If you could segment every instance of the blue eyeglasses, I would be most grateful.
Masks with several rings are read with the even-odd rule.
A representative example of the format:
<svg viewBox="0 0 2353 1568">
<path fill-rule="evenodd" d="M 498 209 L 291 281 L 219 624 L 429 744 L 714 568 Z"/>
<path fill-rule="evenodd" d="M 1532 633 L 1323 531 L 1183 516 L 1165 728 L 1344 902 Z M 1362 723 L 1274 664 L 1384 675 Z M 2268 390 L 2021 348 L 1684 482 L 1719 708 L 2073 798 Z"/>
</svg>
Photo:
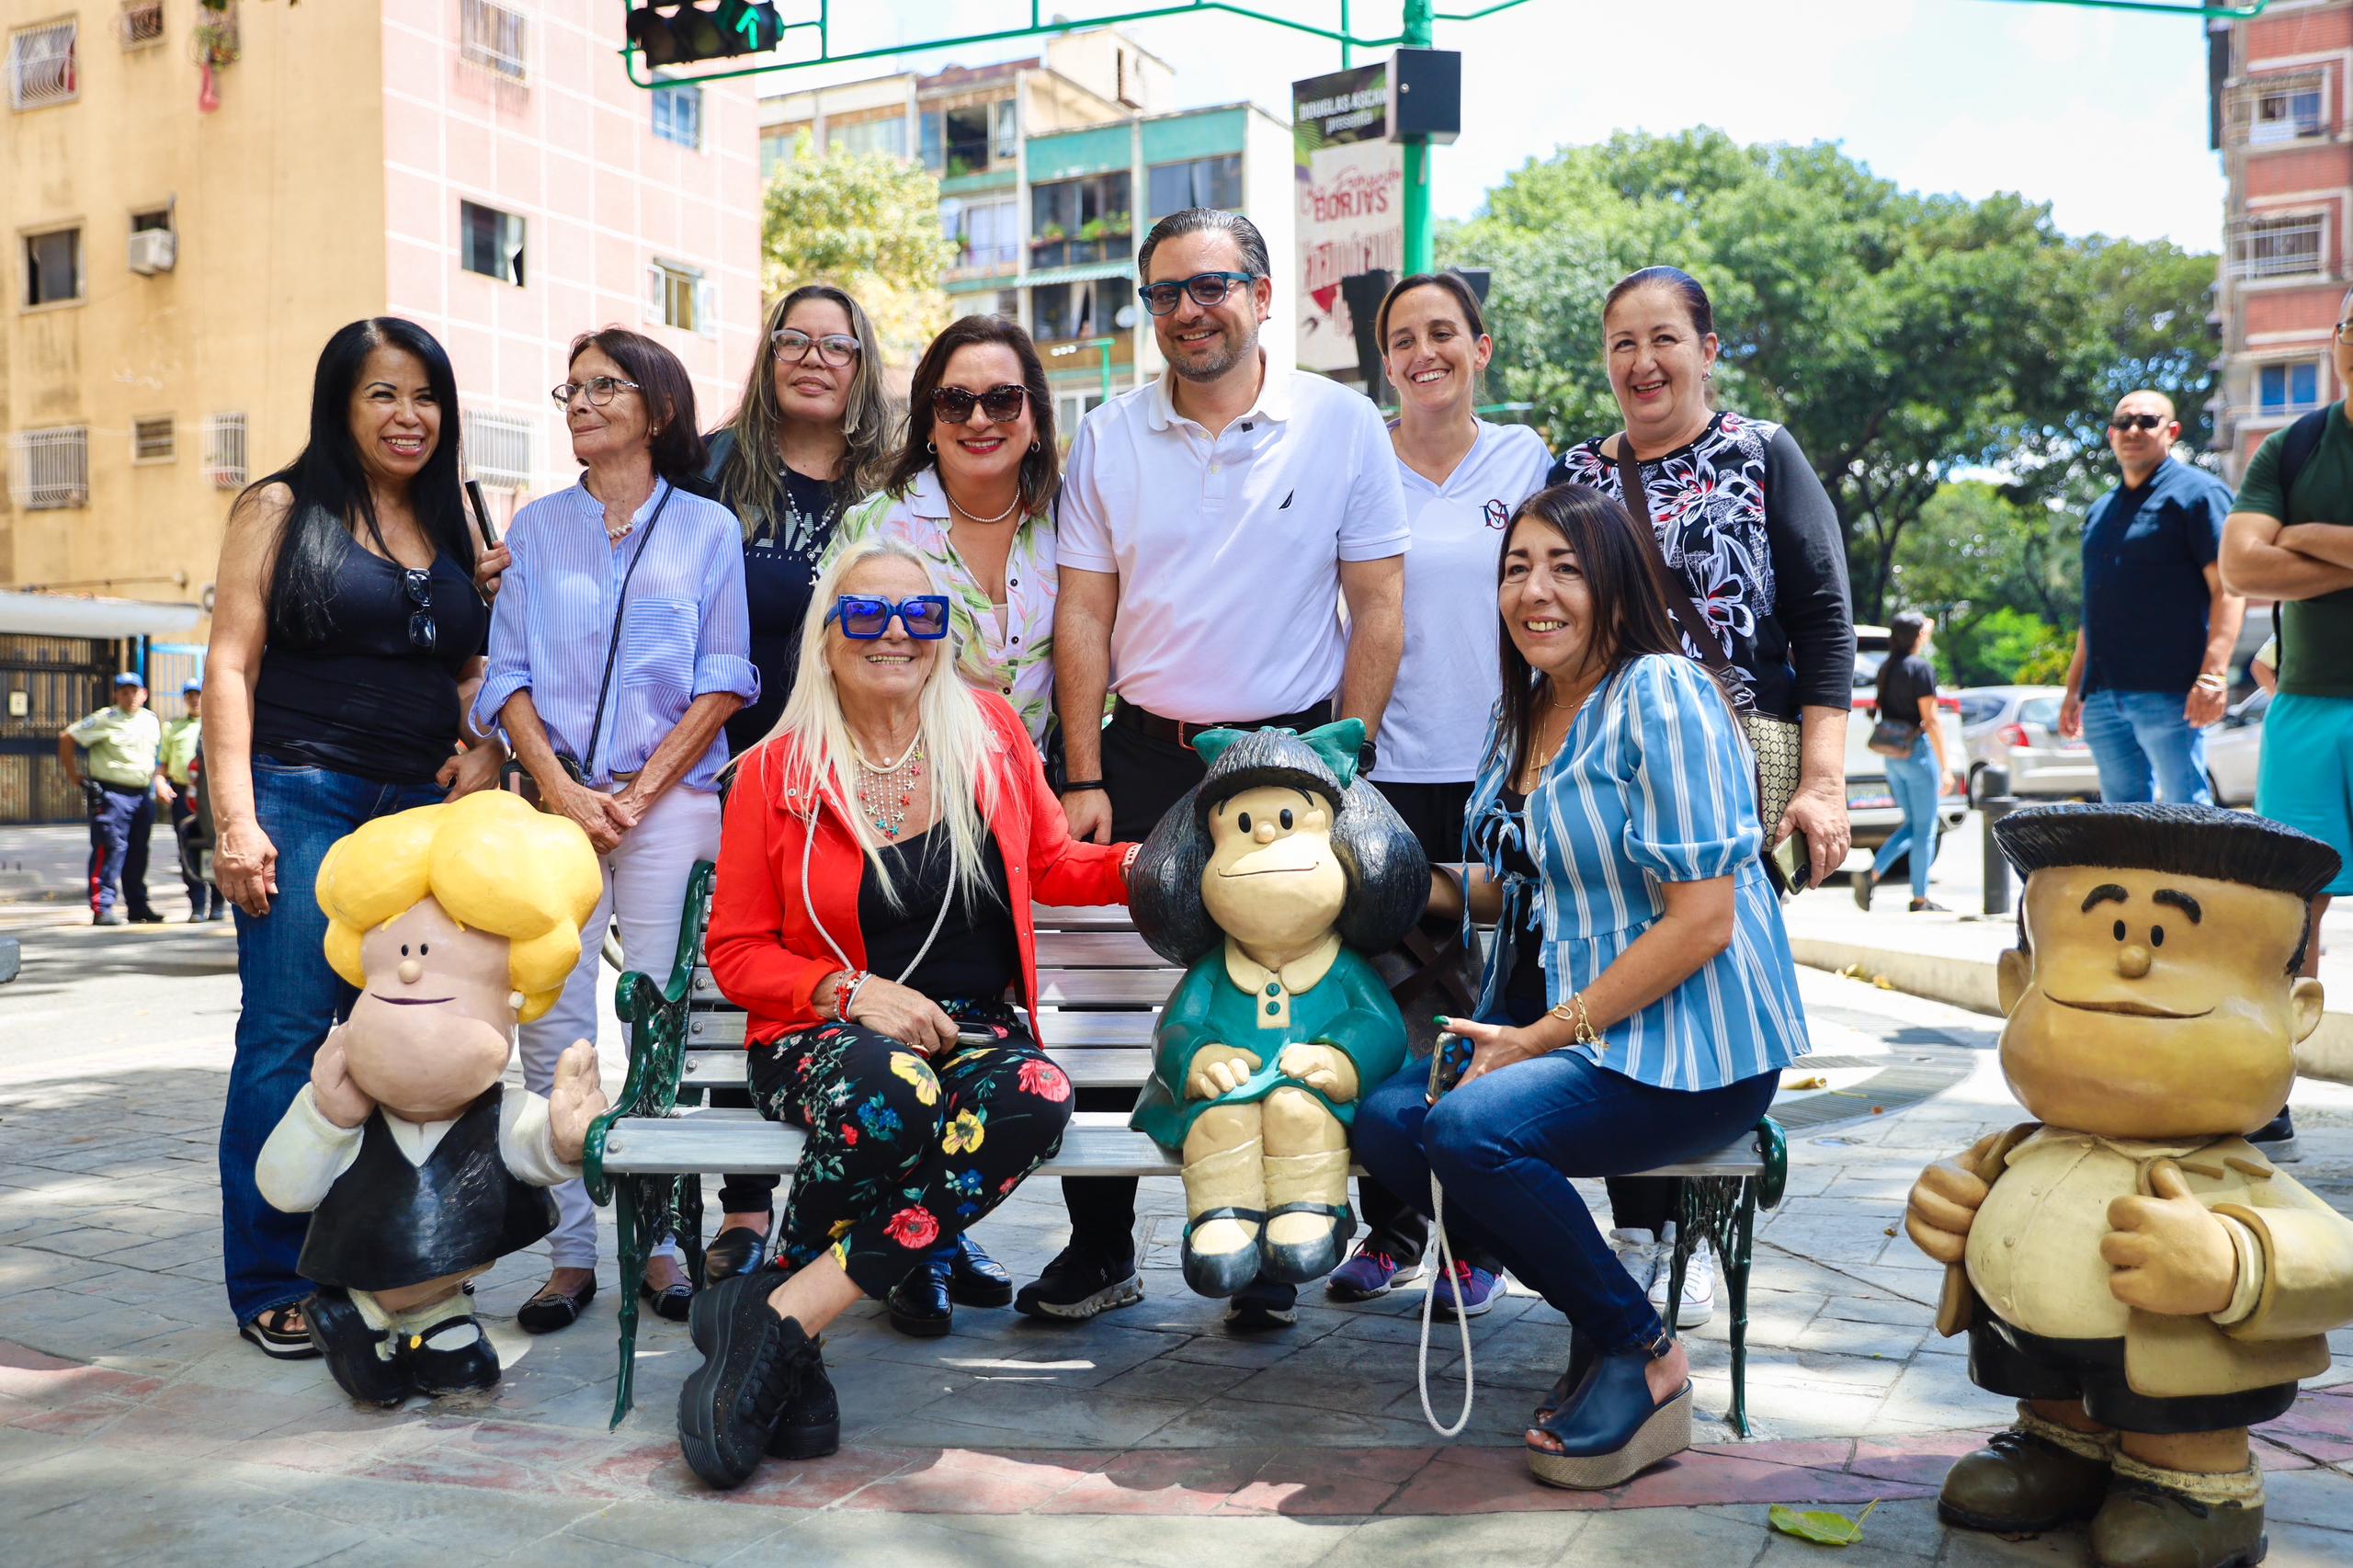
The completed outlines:
<svg viewBox="0 0 2353 1568">
<path fill-rule="evenodd" d="M 916 596 L 894 602 L 887 597 L 841 594 L 826 618 L 828 621 L 838 621 L 846 636 L 855 640 L 878 640 L 886 635 L 892 618 L 897 617 L 910 639 L 938 640 L 948 635 L 949 599 L 942 596 Z"/>
</svg>

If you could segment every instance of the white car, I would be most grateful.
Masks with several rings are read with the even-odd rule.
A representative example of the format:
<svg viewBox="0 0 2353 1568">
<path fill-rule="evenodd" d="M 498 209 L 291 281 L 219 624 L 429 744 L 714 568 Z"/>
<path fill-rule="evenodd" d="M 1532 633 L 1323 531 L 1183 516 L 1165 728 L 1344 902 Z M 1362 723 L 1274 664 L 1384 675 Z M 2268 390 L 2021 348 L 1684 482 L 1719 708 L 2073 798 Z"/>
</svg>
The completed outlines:
<svg viewBox="0 0 2353 1568">
<path fill-rule="evenodd" d="M 1961 694 L 1967 745 L 1970 795 L 1972 801 L 1984 798 L 1982 776 L 1988 767 L 2006 770 L 2011 797 L 2043 801 L 2098 798 L 2097 764 L 2083 739 L 2065 740 L 2058 733 L 2059 711 L 2065 693 L 2062 687 L 2013 686 L 1972 688 Z"/>
<path fill-rule="evenodd" d="M 2207 730 L 2207 760 L 2210 787 L 2217 806 L 2251 806 L 2254 800 L 2266 718 L 2272 694 L 2259 690 L 2232 708 L 2219 724 Z"/>
<path fill-rule="evenodd" d="M 1885 758 L 1869 750 L 1867 741 L 1877 718 L 1876 678 L 1889 644 L 1889 632 L 1884 627 L 1857 626 L 1858 651 L 1846 761 L 1846 785 L 1854 847 L 1875 851 L 1903 825 L 1903 813 L 1886 779 Z M 1960 697 L 1939 696 L 1938 704 L 1949 757 L 1960 759 L 1966 756 Z M 1942 830 L 1948 834 L 1961 825 L 1970 804 L 1964 794 L 1946 793 L 1939 803 Z"/>
</svg>

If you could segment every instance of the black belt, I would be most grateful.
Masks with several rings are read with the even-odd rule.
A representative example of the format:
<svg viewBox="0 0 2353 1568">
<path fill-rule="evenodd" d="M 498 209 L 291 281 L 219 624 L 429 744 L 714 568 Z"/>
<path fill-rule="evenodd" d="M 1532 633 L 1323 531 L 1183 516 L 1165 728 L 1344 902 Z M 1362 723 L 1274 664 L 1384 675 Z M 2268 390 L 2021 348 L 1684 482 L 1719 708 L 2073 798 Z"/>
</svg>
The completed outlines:
<svg viewBox="0 0 2353 1568">
<path fill-rule="evenodd" d="M 1329 722 L 1331 705 L 1325 701 L 1296 713 L 1259 719 L 1211 722 L 1186 722 L 1156 715 L 1122 699 L 1117 702 L 1113 722 L 1139 731 L 1150 738 L 1180 746 L 1189 746 L 1193 738 L 1208 731 L 1218 729 L 1252 730 L 1267 727 L 1285 728 L 1302 733 Z"/>
</svg>

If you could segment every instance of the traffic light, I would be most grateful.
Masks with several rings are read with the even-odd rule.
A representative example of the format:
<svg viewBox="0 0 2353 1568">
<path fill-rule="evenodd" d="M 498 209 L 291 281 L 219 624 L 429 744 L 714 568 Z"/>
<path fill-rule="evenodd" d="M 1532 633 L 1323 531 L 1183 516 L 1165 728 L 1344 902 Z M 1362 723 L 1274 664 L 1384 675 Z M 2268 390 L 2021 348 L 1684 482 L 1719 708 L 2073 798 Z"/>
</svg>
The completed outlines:
<svg viewBox="0 0 2353 1568">
<path fill-rule="evenodd" d="M 717 5 L 693 4 L 686 0 L 661 0 L 634 8 L 626 18 L 626 37 L 652 66 L 665 66 L 773 50 L 779 43 L 785 25 L 773 0 L 718 0 Z"/>
</svg>

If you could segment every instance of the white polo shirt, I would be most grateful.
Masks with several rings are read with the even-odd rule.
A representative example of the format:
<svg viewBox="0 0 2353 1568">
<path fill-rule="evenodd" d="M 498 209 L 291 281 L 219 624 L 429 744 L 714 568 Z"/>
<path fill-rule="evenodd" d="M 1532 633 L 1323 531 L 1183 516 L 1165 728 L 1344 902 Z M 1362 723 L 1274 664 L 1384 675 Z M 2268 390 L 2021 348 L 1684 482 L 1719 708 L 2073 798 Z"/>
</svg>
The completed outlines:
<svg viewBox="0 0 2353 1568">
<path fill-rule="evenodd" d="M 1377 407 L 1358 392 L 1311 372 L 1268 370 L 1256 403 L 1216 437 L 1174 410 L 1166 375 L 1087 414 L 1071 447 L 1056 518 L 1059 563 L 1120 576 L 1120 601 L 1110 640 L 1110 688 L 1128 703 L 1189 723 L 1291 714 L 1334 696 L 1341 681 L 1347 639 L 1340 617 L 1339 563 L 1402 555 L 1411 544 L 1395 458 Z"/>
<path fill-rule="evenodd" d="M 1405 563 L 1405 645 L 1392 696 L 1381 727 L 1376 779 L 1390 782 L 1461 782 L 1474 779 L 1500 678 L 1496 653 L 1498 564 L 1510 517 L 1525 498 L 1542 488 L 1552 459 L 1540 436 L 1529 426 L 1495 425 L 1481 420 L 1473 446 L 1442 484 L 1436 484 L 1397 460 L 1414 545 Z"/>
</svg>

